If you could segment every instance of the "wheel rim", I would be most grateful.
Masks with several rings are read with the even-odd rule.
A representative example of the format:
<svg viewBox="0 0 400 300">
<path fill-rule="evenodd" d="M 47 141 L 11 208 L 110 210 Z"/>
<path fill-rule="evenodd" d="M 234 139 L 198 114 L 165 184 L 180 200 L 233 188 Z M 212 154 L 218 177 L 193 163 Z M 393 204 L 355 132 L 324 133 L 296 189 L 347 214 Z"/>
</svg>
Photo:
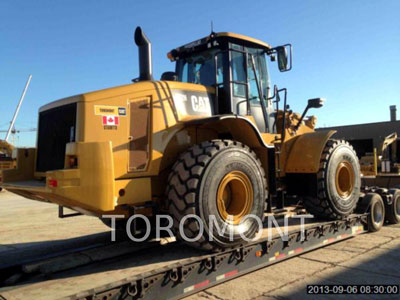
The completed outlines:
<svg viewBox="0 0 400 300">
<path fill-rule="evenodd" d="M 253 204 L 253 188 L 250 180 L 248 176 L 242 172 L 238 171 L 232 171 L 225 175 L 218 187 L 217 196 L 217 205 L 218 211 L 222 219 L 227 222 L 233 224 L 238 224 L 241 222 L 242 218 L 249 214 L 250 211 Z"/>
<path fill-rule="evenodd" d="M 355 173 L 352 165 L 347 161 L 342 161 L 338 166 L 336 170 L 336 189 L 339 195 L 343 198 L 349 197 L 352 193 L 354 188 L 354 183 Z"/>
<path fill-rule="evenodd" d="M 373 210 L 373 216 L 374 220 L 373 220 L 375 224 L 379 226 L 383 220 L 383 214 L 384 208 L 381 202 L 378 202 L 374 205 Z"/>
</svg>

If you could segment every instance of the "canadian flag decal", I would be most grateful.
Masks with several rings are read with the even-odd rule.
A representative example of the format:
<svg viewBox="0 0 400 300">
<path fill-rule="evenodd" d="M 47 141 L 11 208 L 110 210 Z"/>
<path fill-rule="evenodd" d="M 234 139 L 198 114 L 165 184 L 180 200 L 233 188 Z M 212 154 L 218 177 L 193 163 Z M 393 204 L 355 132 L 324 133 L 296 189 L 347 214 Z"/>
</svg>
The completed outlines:
<svg viewBox="0 0 400 300">
<path fill-rule="evenodd" d="M 112 125 L 116 126 L 119 125 L 119 117 L 117 116 L 103 116 L 102 119 L 103 117 L 102 121 L 103 125 Z"/>
</svg>

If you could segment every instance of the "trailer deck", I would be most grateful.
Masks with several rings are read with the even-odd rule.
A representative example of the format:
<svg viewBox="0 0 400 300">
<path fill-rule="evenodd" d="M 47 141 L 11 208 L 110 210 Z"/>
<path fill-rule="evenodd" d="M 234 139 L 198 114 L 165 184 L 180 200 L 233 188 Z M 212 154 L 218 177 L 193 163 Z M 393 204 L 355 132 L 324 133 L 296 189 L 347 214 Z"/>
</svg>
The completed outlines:
<svg viewBox="0 0 400 300">
<path fill-rule="evenodd" d="M 305 227 L 303 242 L 298 219 L 290 219 L 289 232 L 287 239 L 278 235 L 277 228 L 273 232 L 273 238 L 268 239 L 268 228 L 264 229 L 262 238 L 247 245 L 220 253 L 207 254 L 176 242 L 169 243 L 152 247 L 141 246 L 140 248 L 116 257 L 107 257 L 103 260 L 77 266 L 71 257 L 68 263 L 74 265 L 74 268 L 58 272 L 51 268 L 40 268 L 43 273 L 36 276 L 14 286 L 3 287 L 0 291 L 0 295 L 5 299 L 117 299 L 121 294 L 131 299 L 156 299 L 158 295 L 162 294 L 164 299 L 178 299 L 250 272 L 296 256 L 320 247 L 346 239 L 366 231 L 367 221 L 366 215 L 354 215 L 345 221 L 323 222 L 308 221 Z M 47 259 L 42 265 L 52 266 Z M 98 252 L 92 251 L 92 259 Z"/>
<path fill-rule="evenodd" d="M 177 299 L 191 295 L 219 284 L 246 274 L 298 256 L 315 256 L 310 251 L 340 242 L 365 232 L 369 229 L 370 214 L 361 212 L 341 221 L 323 221 L 305 218 L 304 230 L 301 230 L 301 219 L 297 218 L 304 211 L 295 206 L 292 211 L 285 213 L 289 222 L 287 236 L 277 229 L 283 230 L 285 220 L 282 215 L 277 218 L 279 224 L 270 231 L 267 218 L 260 237 L 249 244 L 218 253 L 207 253 L 194 249 L 172 239 L 153 240 L 148 242 L 136 244 L 117 235 L 117 242 L 110 243 L 110 231 L 104 232 L 105 226 L 96 227 L 93 222 L 93 218 L 82 216 L 72 222 L 68 219 L 59 219 L 57 223 L 65 223 L 67 229 L 77 228 L 89 233 L 87 226 L 75 225 L 85 219 L 94 229 L 92 234 L 55 241 L 48 234 L 48 229 L 60 236 L 57 224 L 53 229 L 51 224 L 56 220 L 57 206 L 25 200 L 14 195 L 29 206 L 44 207 L 48 213 L 36 212 L 19 205 L 13 205 L 9 212 L 3 208 L 0 213 L 5 229 L 0 230 L 3 235 L 3 243 L 0 247 L 0 299 L 173 299 Z M 26 213 L 30 220 L 22 219 L 22 231 L 13 228 L 11 222 L 20 212 Z M 37 235 L 33 240 L 42 240 L 44 235 L 48 241 L 40 242 L 29 242 L 13 244 L 12 240 L 27 241 L 25 234 L 29 225 L 29 234 Z M 71 236 L 71 231 L 65 232 L 61 236 Z M 2 201 L 0 206 L 9 203 Z M 98 232 L 99 228 L 103 228 L 103 232 Z"/>
<path fill-rule="evenodd" d="M 362 184 L 365 186 L 377 186 L 387 188 L 400 188 L 400 174 L 386 174 L 382 173 L 375 176 L 366 176 L 362 177 Z"/>
</svg>

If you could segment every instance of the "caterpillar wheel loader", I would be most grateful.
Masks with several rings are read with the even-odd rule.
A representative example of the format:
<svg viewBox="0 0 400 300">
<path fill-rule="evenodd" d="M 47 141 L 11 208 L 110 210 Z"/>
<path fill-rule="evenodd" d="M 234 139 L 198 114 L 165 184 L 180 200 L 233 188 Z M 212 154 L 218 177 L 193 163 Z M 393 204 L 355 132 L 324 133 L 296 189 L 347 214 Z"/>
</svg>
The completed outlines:
<svg viewBox="0 0 400 300">
<path fill-rule="evenodd" d="M 355 152 L 346 141 L 330 139 L 335 131 L 315 132 L 316 117 L 305 117 L 309 109 L 322 107 L 323 99 L 311 98 L 302 114 L 293 112 L 287 104 L 286 89 L 271 88 L 267 64 L 276 60 L 280 71 L 289 71 L 292 66 L 291 44 L 275 47 L 254 38 L 228 32 L 212 33 L 208 36 L 172 50 L 166 56 L 177 65 L 175 71 L 162 73 L 161 80 L 154 80 L 152 74 L 151 43 L 139 26 L 135 32 L 135 41 L 139 49 L 139 62 L 140 76 L 130 84 L 69 97 L 44 105 L 39 111 L 37 147 L 17 151 L 17 168 L 4 171 L 1 185 L 9 191 L 31 199 L 51 202 L 78 212 L 103 218 L 108 215 L 120 214 L 127 218 L 135 214 L 150 216 L 168 214 L 173 217 L 176 236 L 200 237 L 190 245 L 207 250 L 228 248 L 244 243 L 244 237 L 253 238 L 258 228 L 256 218 L 247 217 L 253 215 L 262 219 L 266 211 L 273 213 L 280 211 L 287 205 L 301 201 L 306 209 L 317 217 L 327 219 L 342 219 L 352 213 L 359 199 L 360 189 L 360 166 Z M 226 229 L 222 235 L 218 234 L 217 227 Z M 212 217 L 218 226 L 209 226 Z M 179 229 L 179 223 L 183 222 L 183 233 Z M 198 218 L 187 218 L 193 214 Z"/>
</svg>

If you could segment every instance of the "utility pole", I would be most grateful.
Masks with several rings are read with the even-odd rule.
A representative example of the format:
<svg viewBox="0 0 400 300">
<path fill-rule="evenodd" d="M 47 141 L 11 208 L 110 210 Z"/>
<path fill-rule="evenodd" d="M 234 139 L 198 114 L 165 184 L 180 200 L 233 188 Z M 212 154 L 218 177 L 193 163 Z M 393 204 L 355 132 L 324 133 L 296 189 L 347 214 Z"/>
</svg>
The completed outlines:
<svg viewBox="0 0 400 300">
<path fill-rule="evenodd" d="M 10 135 L 13 128 L 18 114 L 22 103 L 24 99 L 25 95 L 29 85 L 32 78 L 32 75 L 29 75 L 29 77 L 27 81 L 24 89 L 18 104 L 16 109 L 12 120 L 10 124 L 10 126 L 6 134 L 5 141 L 8 141 Z"/>
</svg>

